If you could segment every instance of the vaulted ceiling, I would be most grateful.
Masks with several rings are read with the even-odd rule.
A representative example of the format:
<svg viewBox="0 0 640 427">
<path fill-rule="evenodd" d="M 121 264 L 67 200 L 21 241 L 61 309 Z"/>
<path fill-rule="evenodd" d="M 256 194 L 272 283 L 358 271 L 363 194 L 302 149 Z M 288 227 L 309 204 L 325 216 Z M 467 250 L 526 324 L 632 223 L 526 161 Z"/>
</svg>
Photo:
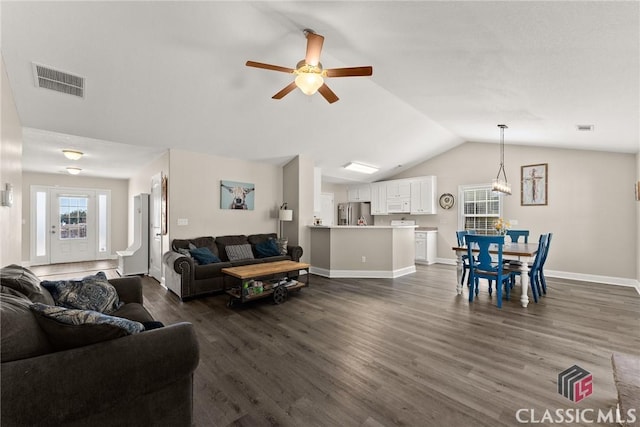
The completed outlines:
<svg viewBox="0 0 640 427">
<path fill-rule="evenodd" d="M 171 2 L 1 2 L 2 54 L 24 132 L 24 169 L 59 173 L 68 164 L 58 150 L 72 146 L 86 152 L 84 174 L 91 176 L 126 177 L 137 165 L 173 148 L 282 165 L 298 153 L 312 158 L 327 180 L 339 182 L 380 180 L 467 141 L 499 142 L 498 123 L 506 123 L 505 143 L 636 153 L 640 148 L 640 2 L 405 1 Z M 293 79 L 288 74 L 245 67 L 247 59 L 294 68 L 305 52 L 304 28 L 310 28 L 325 37 L 321 60 L 325 68 L 373 65 L 373 77 L 328 78 L 327 83 L 341 100 L 330 105 L 319 94 L 308 97 L 297 90 L 278 101 L 270 98 Z M 35 87 L 32 63 L 40 64 L 87 78 L 85 96 L 81 98 Z M 379 172 L 367 177 L 341 168 L 351 160 L 381 167 Z M 576 125 L 593 125 L 593 132 L 578 131 Z"/>
</svg>

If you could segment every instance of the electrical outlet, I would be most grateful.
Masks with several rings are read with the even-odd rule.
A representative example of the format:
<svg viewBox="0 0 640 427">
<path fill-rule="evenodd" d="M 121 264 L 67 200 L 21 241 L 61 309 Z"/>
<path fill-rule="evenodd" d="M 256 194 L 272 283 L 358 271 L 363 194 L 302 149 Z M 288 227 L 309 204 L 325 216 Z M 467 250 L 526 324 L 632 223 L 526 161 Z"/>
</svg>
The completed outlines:
<svg viewBox="0 0 640 427">
<path fill-rule="evenodd" d="M 362 263 L 366 263 L 366 256 L 362 256 Z"/>
<path fill-rule="evenodd" d="M 511 225 L 518 225 L 518 220 L 516 219 L 510 219 L 509 221 Z"/>
</svg>

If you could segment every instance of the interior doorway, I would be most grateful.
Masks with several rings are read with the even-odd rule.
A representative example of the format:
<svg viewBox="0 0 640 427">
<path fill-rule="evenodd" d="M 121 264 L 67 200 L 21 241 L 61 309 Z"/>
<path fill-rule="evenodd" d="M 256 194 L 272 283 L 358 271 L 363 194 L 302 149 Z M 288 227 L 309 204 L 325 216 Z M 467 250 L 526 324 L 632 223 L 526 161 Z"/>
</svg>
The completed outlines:
<svg viewBox="0 0 640 427">
<path fill-rule="evenodd" d="M 149 227 L 149 239 L 150 243 L 149 250 L 149 275 L 155 278 L 158 282 L 162 283 L 162 194 L 162 174 L 158 173 L 151 178 L 151 191 Z"/>
<path fill-rule="evenodd" d="M 72 188 L 39 186 L 32 186 L 30 197 L 30 235 L 30 265 L 38 265 L 64 263 L 105 259 L 110 257 L 110 190 Z"/>
</svg>

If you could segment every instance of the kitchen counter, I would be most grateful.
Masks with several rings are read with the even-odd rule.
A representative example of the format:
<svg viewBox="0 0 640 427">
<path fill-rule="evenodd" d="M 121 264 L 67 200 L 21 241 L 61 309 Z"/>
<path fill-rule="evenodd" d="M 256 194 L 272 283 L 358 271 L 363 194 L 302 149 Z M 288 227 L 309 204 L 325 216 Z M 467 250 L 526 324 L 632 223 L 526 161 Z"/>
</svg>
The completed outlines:
<svg viewBox="0 0 640 427">
<path fill-rule="evenodd" d="M 394 278 L 415 272 L 415 225 L 407 225 L 395 226 L 385 225 L 383 226 L 310 226 L 311 236 L 310 255 L 311 273 L 331 278 L 343 277 L 364 278 Z"/>
<path fill-rule="evenodd" d="M 316 225 L 312 225 L 311 228 L 330 228 L 345 229 L 349 228 L 356 229 L 384 229 L 399 228 L 403 228 L 416 229 L 417 226 L 413 225 L 402 225 L 398 226 L 386 225 L 373 225 L 369 226 L 369 225 L 365 226 L 351 225 L 336 225 L 330 226 Z"/>
</svg>

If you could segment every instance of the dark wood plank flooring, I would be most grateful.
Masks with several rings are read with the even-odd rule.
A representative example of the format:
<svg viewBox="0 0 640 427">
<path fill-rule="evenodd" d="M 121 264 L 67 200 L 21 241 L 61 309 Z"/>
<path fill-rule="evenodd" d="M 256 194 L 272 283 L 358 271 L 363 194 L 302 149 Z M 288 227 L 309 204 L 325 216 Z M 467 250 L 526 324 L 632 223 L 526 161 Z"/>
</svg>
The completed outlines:
<svg viewBox="0 0 640 427">
<path fill-rule="evenodd" d="M 617 405 L 610 358 L 613 351 L 640 355 L 640 297 L 633 288 L 549 278 L 549 293 L 537 304 L 532 302 L 526 310 L 519 305 L 520 290 L 516 288 L 501 310 L 495 306 L 495 297 L 490 297 L 483 282 L 479 298 L 469 304 L 466 289 L 463 296 L 455 295 L 455 267 L 440 264 L 417 267 L 417 273 L 396 279 L 327 279 L 311 275 L 311 286 L 291 295 L 282 305 L 275 305 L 266 299 L 228 308 L 225 294 L 183 302 L 152 279 L 144 277 L 145 304 L 156 318 L 166 324 L 182 321 L 193 322 L 199 337 L 201 356 L 194 380 L 194 417 L 196 426 L 517 426 L 516 413 L 520 408 L 532 408 L 538 420 L 547 409 L 578 408 L 608 411 Z M 576 363 L 593 374 L 593 394 L 576 404 L 557 393 L 557 374 Z"/>
</svg>

